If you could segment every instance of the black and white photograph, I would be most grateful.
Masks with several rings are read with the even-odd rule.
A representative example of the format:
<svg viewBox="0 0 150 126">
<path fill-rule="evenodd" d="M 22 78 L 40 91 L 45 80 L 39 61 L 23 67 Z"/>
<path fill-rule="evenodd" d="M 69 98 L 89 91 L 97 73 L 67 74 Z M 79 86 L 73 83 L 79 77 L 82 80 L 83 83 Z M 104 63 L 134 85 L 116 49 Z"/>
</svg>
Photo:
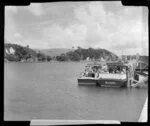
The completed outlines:
<svg viewBox="0 0 150 126">
<path fill-rule="evenodd" d="M 4 121 L 33 121 L 33 125 L 36 121 L 45 120 L 50 121 L 51 124 L 94 123 L 109 123 L 132 122 L 147 122 L 148 80 L 149 59 L 148 28 L 148 8 L 145 6 L 123 6 L 121 1 L 80 1 L 76 2 L 72 1 L 63 1 L 59 2 L 33 3 L 27 6 L 14 6 L 10 5 L 5 6 L 4 31 Z"/>
</svg>

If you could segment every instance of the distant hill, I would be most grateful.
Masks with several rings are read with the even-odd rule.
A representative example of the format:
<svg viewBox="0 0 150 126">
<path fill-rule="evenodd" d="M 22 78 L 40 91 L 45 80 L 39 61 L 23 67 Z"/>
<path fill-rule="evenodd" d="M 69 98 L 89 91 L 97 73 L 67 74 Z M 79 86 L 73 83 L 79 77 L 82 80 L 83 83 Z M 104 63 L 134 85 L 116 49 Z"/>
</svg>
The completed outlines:
<svg viewBox="0 0 150 126">
<path fill-rule="evenodd" d="M 28 47 L 24 47 L 16 44 L 12 44 L 8 43 L 6 44 L 5 42 L 5 46 L 4 44 L 5 47 L 4 52 L 4 58 L 8 60 L 9 61 L 21 61 L 23 59 L 27 59 L 33 57 L 31 58 L 36 57 L 36 52 Z"/>
<path fill-rule="evenodd" d="M 51 59 L 61 61 L 72 61 L 89 60 L 105 60 L 110 61 L 119 59 L 118 58 L 118 56 L 111 52 L 105 49 L 100 49 L 89 48 L 87 49 L 79 47 L 80 48 L 74 49 L 68 49 L 60 48 L 50 49 L 40 50 L 36 49 L 32 49 L 28 46 L 23 46 L 15 44 L 5 43 L 4 55 L 5 57 L 4 61 L 32 61 L 50 61 Z"/>
<path fill-rule="evenodd" d="M 24 62 L 28 61 L 26 62 L 42 61 L 50 61 L 51 59 L 52 58 L 41 53 L 38 53 L 34 50 L 30 48 L 28 47 L 30 46 L 23 46 L 16 44 L 5 43 L 4 48 L 5 46 L 4 51 L 4 61 L 19 61 Z"/>
<path fill-rule="evenodd" d="M 111 52 L 105 49 L 95 49 L 91 48 L 87 49 L 80 48 L 82 49 L 72 49 L 58 48 L 54 48 L 52 49 L 46 49 L 40 50 L 36 49 L 35 51 L 37 52 L 41 51 L 40 52 L 46 55 L 50 55 L 51 57 L 56 56 L 54 57 L 59 56 L 63 55 L 61 54 L 68 55 L 73 55 L 70 57 L 74 57 L 78 55 L 75 54 L 79 54 L 79 57 L 81 58 L 78 58 L 79 60 L 82 59 L 84 60 L 89 57 L 90 58 L 101 59 L 99 58 L 108 59 L 110 60 L 118 58 L 118 56 Z M 70 58 L 73 59 L 75 58 Z M 73 54 L 70 54 L 71 53 Z"/>
<path fill-rule="evenodd" d="M 14 54 L 18 54 L 17 53 L 17 51 L 20 51 L 20 53 L 24 53 L 22 52 L 26 53 L 25 52 L 34 56 L 36 56 L 36 51 L 35 51 L 27 46 L 26 47 L 16 44 L 12 44 L 9 43 L 5 44 L 5 53 L 6 55 L 11 54 L 13 54 L 13 52 L 14 50 Z M 13 51 L 11 51 L 12 49 Z M 15 53 L 15 52 L 16 52 L 16 53 Z"/>
<path fill-rule="evenodd" d="M 72 49 L 58 48 L 54 48 L 50 49 L 45 49 L 41 50 L 35 49 L 36 52 L 40 52 L 39 51 L 44 54 L 47 55 L 52 56 L 50 57 L 61 55 L 63 53 L 67 53 L 68 51 L 72 51 Z"/>
<path fill-rule="evenodd" d="M 99 49 L 101 48 L 97 49 L 91 48 L 86 49 L 79 47 L 81 48 L 76 49 L 72 51 L 70 51 L 64 54 L 62 54 L 56 57 L 57 60 L 60 61 L 71 61 L 69 60 L 73 61 L 88 60 L 102 60 L 100 61 L 104 60 L 108 61 L 117 60 L 119 57 L 111 52 L 105 49 Z"/>
</svg>

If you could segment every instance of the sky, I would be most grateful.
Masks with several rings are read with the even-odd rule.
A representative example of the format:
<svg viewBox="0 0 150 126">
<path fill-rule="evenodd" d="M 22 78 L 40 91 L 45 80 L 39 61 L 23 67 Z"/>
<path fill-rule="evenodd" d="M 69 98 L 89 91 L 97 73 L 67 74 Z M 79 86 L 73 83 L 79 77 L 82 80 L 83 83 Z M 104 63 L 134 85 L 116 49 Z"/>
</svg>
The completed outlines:
<svg viewBox="0 0 150 126">
<path fill-rule="evenodd" d="M 73 47 L 77 48 L 79 46 L 83 48 L 90 48 L 88 47 L 97 48 L 101 48 L 106 49 L 118 55 L 125 54 L 134 54 L 138 53 L 142 55 L 148 55 L 148 20 L 148 7 L 142 7 L 122 6 L 121 1 L 110 1 L 106 2 L 100 1 L 89 2 L 85 2 L 60 2 L 38 3 L 32 3 L 28 6 L 5 6 L 5 38 L 6 42 L 13 43 L 25 46 L 28 45 L 34 49 L 39 49 L 62 48 L 67 48 L 71 49 Z"/>
</svg>

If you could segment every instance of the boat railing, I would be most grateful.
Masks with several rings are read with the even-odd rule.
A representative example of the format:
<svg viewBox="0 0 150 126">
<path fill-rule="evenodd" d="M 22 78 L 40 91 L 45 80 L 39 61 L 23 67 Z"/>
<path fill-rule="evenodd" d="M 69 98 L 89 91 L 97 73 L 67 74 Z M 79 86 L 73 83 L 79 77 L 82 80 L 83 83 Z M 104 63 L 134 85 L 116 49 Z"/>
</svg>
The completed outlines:
<svg viewBox="0 0 150 126">
<path fill-rule="evenodd" d="M 121 79 L 122 80 L 127 79 L 127 78 L 126 74 L 110 74 L 112 73 L 107 74 L 103 73 L 105 74 L 99 74 L 98 77 L 104 79 Z"/>
</svg>

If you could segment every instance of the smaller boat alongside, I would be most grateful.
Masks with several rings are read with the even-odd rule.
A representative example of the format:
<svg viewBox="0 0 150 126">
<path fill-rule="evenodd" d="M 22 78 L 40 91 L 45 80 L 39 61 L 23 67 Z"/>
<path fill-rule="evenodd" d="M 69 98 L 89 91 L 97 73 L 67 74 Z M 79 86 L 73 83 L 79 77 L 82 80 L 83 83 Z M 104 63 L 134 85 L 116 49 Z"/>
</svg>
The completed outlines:
<svg viewBox="0 0 150 126">
<path fill-rule="evenodd" d="M 97 69 L 101 67 L 101 64 L 87 64 L 85 67 L 85 71 L 81 73 L 78 79 L 78 84 L 81 85 L 96 85 L 97 81 L 96 71 L 93 69 L 97 68 Z"/>
</svg>

